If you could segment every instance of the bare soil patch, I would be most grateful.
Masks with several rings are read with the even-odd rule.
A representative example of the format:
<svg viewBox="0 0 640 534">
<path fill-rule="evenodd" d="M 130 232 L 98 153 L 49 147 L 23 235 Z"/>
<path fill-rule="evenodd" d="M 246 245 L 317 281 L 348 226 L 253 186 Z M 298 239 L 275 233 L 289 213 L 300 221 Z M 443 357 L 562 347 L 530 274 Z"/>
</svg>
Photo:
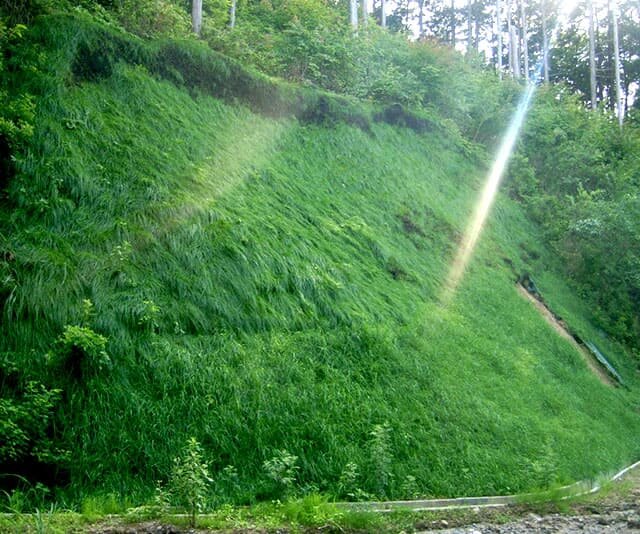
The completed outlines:
<svg viewBox="0 0 640 534">
<path fill-rule="evenodd" d="M 567 325 L 553 314 L 545 304 L 537 299 L 531 294 L 521 285 L 517 284 L 517 290 L 521 295 L 532 303 L 551 327 L 562 337 L 568 340 L 580 354 L 588 367 L 599 379 L 603 383 L 612 387 L 616 385 L 606 372 L 599 364 L 585 347 L 580 344 L 568 330 Z"/>
</svg>

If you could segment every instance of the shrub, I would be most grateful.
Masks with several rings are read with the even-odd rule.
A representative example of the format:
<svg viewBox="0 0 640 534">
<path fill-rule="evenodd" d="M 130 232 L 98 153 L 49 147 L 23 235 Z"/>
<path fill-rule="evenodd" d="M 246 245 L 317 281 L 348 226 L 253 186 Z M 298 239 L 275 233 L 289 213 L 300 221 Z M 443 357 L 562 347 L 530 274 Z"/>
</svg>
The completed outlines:
<svg viewBox="0 0 640 534">
<path fill-rule="evenodd" d="M 128 30 L 137 35 L 147 38 L 153 38 L 162 36 L 169 37 L 178 37 L 188 35 L 190 31 L 190 21 L 186 11 L 168 0 L 123 0 L 117 12 L 121 24 Z"/>
<path fill-rule="evenodd" d="M 190 437 L 180 456 L 175 458 L 169 485 L 170 498 L 176 504 L 185 508 L 189 514 L 191 527 L 195 527 L 197 513 L 202 512 L 205 507 L 208 487 L 212 480 L 209 474 L 209 464 L 203 460 L 201 446 L 195 438 Z"/>
<path fill-rule="evenodd" d="M 285 496 L 289 495 L 293 489 L 296 479 L 297 472 L 300 468 L 296 465 L 298 460 L 297 456 L 291 454 L 284 449 L 279 451 L 270 459 L 265 461 L 263 465 L 267 475 L 278 487 L 279 491 Z"/>
<path fill-rule="evenodd" d="M 52 367 L 65 369 L 74 379 L 87 378 L 98 374 L 111 367 L 111 360 L 106 351 L 107 338 L 95 332 L 89 327 L 67 325 L 60 337 L 56 341 L 54 349 L 46 356 Z"/>
<path fill-rule="evenodd" d="M 46 459 L 49 455 L 47 450 L 49 446 L 44 444 L 46 436 L 46 430 L 55 405 L 59 400 L 61 391 L 57 389 L 50 390 L 40 383 L 31 380 L 16 398 L 0 397 L 0 463 L 9 461 L 16 462 L 28 456 L 33 456 L 40 460 Z"/>
</svg>

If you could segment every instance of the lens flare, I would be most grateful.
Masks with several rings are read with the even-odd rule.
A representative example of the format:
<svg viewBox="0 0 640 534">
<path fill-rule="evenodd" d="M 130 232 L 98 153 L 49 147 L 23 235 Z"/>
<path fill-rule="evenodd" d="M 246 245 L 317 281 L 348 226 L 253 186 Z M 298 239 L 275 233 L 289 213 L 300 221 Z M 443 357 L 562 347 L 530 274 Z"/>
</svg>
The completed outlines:
<svg viewBox="0 0 640 534">
<path fill-rule="evenodd" d="M 521 98 L 515 113 L 501 144 L 479 200 L 448 274 L 440 300 L 445 305 L 451 301 L 470 261 L 479 238 L 494 201 L 507 164 L 525 119 L 538 83 L 541 79 L 545 59 L 543 56 L 537 64 L 534 76 L 528 79 L 526 89 Z M 557 40 L 560 27 L 560 19 L 567 19 L 576 7 L 576 1 L 565 1 L 560 6 L 559 18 L 551 32 L 548 51 L 552 49 Z"/>
<path fill-rule="evenodd" d="M 446 304 L 451 300 L 463 276 L 479 238 L 495 198 L 507 164 L 523 124 L 536 87 L 536 83 L 531 80 L 521 98 L 515 113 L 501 144 L 481 195 L 453 262 L 446 282 L 441 300 Z"/>
</svg>

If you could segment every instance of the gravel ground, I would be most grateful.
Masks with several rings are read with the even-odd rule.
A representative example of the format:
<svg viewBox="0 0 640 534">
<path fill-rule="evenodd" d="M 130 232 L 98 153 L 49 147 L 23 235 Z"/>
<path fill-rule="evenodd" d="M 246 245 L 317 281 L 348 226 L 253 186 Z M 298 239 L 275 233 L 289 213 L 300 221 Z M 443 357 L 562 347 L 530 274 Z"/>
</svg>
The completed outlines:
<svg viewBox="0 0 640 534">
<path fill-rule="evenodd" d="M 480 519 L 477 523 L 461 526 L 449 527 L 446 520 L 435 521 L 428 525 L 422 525 L 427 528 L 416 530 L 421 534 L 433 533 L 442 534 L 506 534 L 537 533 L 541 534 L 560 533 L 565 534 L 636 533 L 640 532 L 640 467 L 628 474 L 623 482 L 604 496 L 595 496 L 586 503 L 571 505 L 567 513 L 557 513 L 539 514 L 529 512 L 522 517 L 500 524 Z"/>
</svg>

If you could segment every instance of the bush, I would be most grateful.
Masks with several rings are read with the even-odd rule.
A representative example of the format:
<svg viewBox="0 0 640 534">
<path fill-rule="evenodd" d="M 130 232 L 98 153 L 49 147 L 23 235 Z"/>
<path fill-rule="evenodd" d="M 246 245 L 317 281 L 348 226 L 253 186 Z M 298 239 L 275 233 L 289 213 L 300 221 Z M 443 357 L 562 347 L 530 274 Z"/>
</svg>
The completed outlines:
<svg viewBox="0 0 640 534">
<path fill-rule="evenodd" d="M 39 382 L 27 378 L 7 354 L 0 361 L 0 466 L 8 464 L 17 465 L 21 463 L 48 462 L 60 458 L 61 454 L 55 450 L 49 438 L 49 424 L 55 408 L 61 397 L 61 389 L 49 389 Z"/>
<path fill-rule="evenodd" d="M 129 31 L 139 36 L 146 38 L 169 37 L 184 37 L 190 33 L 191 25 L 189 17 L 185 10 L 169 0 L 123 0 L 116 12 L 120 23 Z"/>
<path fill-rule="evenodd" d="M 106 351 L 107 338 L 95 332 L 89 327 L 67 325 L 61 335 L 56 342 L 54 350 L 47 355 L 48 360 L 51 366 L 57 369 L 63 369 L 76 380 L 89 378 L 98 374 L 111 367 L 111 360 Z"/>
<path fill-rule="evenodd" d="M 50 11 L 55 7 L 61 4 L 55 0 L 0 0 L 0 14 L 6 14 L 9 25 L 20 24 L 30 24 L 36 16 Z M 62 2 L 63 6 L 66 2 Z"/>
<path fill-rule="evenodd" d="M 291 454 L 285 450 L 280 450 L 270 459 L 265 461 L 263 465 L 265 471 L 269 479 L 275 483 L 280 493 L 285 496 L 289 496 L 293 490 L 296 480 L 297 473 L 299 469 L 297 465 L 297 456 Z"/>
</svg>

